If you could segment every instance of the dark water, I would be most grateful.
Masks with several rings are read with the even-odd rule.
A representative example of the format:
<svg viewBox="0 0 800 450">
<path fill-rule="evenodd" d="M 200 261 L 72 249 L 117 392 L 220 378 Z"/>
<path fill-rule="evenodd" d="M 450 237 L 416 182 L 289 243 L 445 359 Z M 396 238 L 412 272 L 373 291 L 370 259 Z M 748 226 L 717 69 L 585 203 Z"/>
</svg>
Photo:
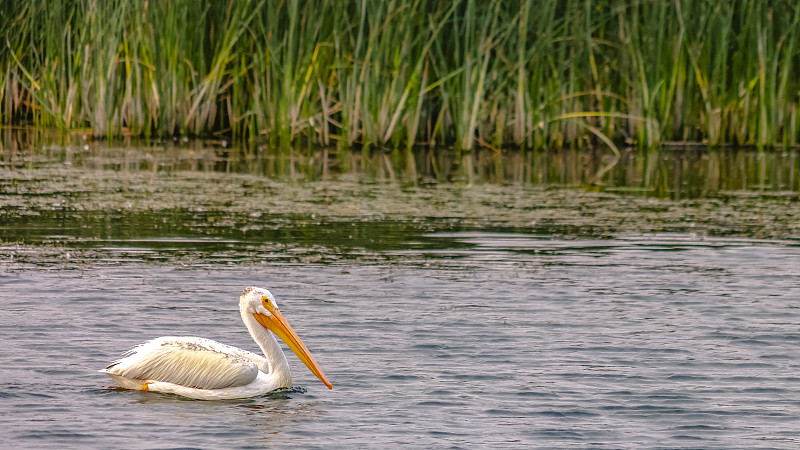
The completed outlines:
<svg viewBox="0 0 800 450">
<path fill-rule="evenodd" d="M 533 173 L 583 173 L 594 177 L 605 156 L 592 160 L 562 154 L 502 155 L 500 163 L 476 151 L 461 168 L 443 169 L 448 152 L 437 155 L 438 172 L 428 172 L 425 152 L 413 153 L 410 165 L 394 165 L 392 152 L 343 156 L 312 153 L 313 159 L 267 154 L 234 158 L 223 147 L 141 148 L 40 144 L 6 139 L 0 174 L 0 343 L 0 443 L 9 448 L 252 448 L 271 447 L 566 448 L 798 448 L 800 435 L 800 243 L 796 156 L 739 152 L 708 153 L 663 151 L 648 168 L 641 155 L 625 156 L 597 179 L 535 179 Z M 256 349 L 238 316 L 238 293 L 251 283 L 271 289 L 286 315 L 334 384 L 328 391 L 291 355 L 297 389 L 246 400 L 215 402 L 190 401 L 156 393 L 108 390 L 109 380 L 96 372 L 133 345 L 158 335 L 198 335 L 252 350 Z M 643 181 L 647 170 L 666 180 L 663 192 Z M 687 182 L 687 170 L 703 175 Z M 208 164 L 190 155 L 208 154 Z"/>
</svg>

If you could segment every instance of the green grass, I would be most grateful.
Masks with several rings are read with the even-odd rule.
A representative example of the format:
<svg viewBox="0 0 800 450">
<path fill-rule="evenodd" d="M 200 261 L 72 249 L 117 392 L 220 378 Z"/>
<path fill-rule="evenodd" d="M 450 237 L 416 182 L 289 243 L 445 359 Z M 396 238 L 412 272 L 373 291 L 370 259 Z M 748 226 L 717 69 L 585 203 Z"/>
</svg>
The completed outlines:
<svg viewBox="0 0 800 450">
<path fill-rule="evenodd" d="M 800 137 L 800 5 L 793 1 L 737 0 L 722 2 L 711 0 L 509 0 L 500 2 L 409 0 L 225 0 L 65 0 L 57 2 L 0 0 L 0 119 L 2 123 L 64 129 L 86 129 L 96 136 L 143 135 L 229 135 L 242 140 L 264 140 L 284 147 L 292 144 L 406 148 L 416 145 L 451 145 L 463 150 L 476 147 L 571 148 L 633 144 L 647 149 L 672 140 L 764 147 L 795 147 Z"/>
</svg>

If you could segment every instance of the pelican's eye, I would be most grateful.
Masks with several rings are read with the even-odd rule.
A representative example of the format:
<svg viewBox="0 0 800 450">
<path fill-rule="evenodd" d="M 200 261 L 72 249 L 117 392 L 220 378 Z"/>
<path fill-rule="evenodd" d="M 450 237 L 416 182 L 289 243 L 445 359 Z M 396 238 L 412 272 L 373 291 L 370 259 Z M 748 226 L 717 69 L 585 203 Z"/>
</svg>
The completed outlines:
<svg viewBox="0 0 800 450">
<path fill-rule="evenodd" d="M 262 303 L 263 305 L 268 311 L 272 312 L 275 308 L 273 304 L 271 302 L 268 297 L 264 296 L 262 296 Z"/>
</svg>

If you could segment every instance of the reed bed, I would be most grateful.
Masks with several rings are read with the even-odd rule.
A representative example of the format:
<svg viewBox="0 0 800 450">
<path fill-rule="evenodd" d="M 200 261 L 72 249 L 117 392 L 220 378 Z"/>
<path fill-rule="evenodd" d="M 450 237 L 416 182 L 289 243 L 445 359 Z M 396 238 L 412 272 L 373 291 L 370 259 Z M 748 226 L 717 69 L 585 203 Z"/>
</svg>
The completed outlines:
<svg viewBox="0 0 800 450">
<path fill-rule="evenodd" d="M 261 140 L 283 146 L 294 144 L 405 148 L 415 145 L 452 145 L 459 149 L 515 147 L 527 148 L 635 145 L 648 149 L 673 140 L 778 148 L 798 145 L 800 86 L 800 4 L 794 1 L 744 0 L 541 0 L 478 1 L 374 0 L 168 0 L 0 0 L 0 119 L 3 123 L 65 129 L 85 129 L 95 136 L 156 135 L 202 136 L 224 134 L 253 142 Z"/>
</svg>

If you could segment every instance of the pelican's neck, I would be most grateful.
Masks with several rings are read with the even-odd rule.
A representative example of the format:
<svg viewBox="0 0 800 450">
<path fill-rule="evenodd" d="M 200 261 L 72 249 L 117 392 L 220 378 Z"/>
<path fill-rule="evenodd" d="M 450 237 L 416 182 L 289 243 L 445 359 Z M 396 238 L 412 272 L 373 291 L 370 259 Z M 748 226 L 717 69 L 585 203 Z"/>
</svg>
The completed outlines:
<svg viewBox="0 0 800 450">
<path fill-rule="evenodd" d="M 261 349 L 265 357 L 268 367 L 260 367 L 260 370 L 264 372 L 277 383 L 276 388 L 283 387 L 291 387 L 292 384 L 291 375 L 287 359 L 277 340 L 273 334 L 259 323 L 252 314 L 242 311 L 242 318 L 252 337 Z"/>
</svg>

